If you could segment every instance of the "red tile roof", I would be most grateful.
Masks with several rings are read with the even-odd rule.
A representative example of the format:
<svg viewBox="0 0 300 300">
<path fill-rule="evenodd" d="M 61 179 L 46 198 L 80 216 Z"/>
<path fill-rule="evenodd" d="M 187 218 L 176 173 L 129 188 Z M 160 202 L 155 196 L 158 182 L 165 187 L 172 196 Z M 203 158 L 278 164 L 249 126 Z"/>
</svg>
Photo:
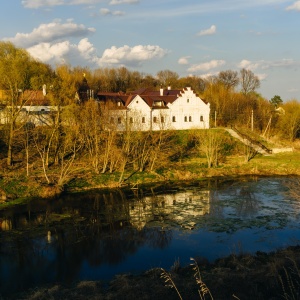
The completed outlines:
<svg viewBox="0 0 300 300">
<path fill-rule="evenodd" d="M 142 88 L 127 94 L 121 93 L 114 93 L 100 92 L 97 94 L 98 98 L 102 98 L 102 100 L 107 100 L 109 99 L 114 100 L 121 99 L 125 105 L 127 107 L 131 101 L 135 96 L 139 96 L 147 103 L 149 107 L 162 109 L 163 108 L 167 108 L 167 103 L 172 103 L 180 96 L 183 91 L 184 90 L 177 90 L 165 89 L 164 88 L 162 96 L 160 90 L 153 90 L 149 88 Z M 157 101 L 161 101 L 163 102 L 165 106 L 156 106 L 155 103 Z"/>
</svg>

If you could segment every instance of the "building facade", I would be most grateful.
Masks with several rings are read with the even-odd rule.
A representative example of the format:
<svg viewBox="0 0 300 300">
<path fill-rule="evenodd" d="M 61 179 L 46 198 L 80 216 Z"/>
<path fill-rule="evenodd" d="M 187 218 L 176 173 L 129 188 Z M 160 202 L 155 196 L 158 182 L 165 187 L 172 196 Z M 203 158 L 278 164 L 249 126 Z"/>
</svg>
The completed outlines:
<svg viewBox="0 0 300 300">
<path fill-rule="evenodd" d="M 161 89 L 158 91 L 153 91 L 149 89 L 144 89 L 138 90 L 129 94 L 119 93 L 106 93 L 98 92 L 97 98 L 102 107 L 107 107 L 106 113 L 108 114 L 109 122 L 111 126 L 115 126 L 120 132 L 128 129 L 144 131 L 151 130 L 178 130 L 201 129 L 208 129 L 210 126 L 210 104 L 204 101 L 189 87 L 181 90 Z"/>
</svg>

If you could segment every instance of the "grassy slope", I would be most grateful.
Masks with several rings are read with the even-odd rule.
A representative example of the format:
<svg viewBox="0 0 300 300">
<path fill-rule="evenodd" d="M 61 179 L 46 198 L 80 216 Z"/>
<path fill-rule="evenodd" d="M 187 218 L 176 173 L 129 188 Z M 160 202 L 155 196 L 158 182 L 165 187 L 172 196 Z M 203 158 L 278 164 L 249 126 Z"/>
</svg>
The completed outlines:
<svg viewBox="0 0 300 300">
<path fill-rule="evenodd" d="M 138 172 L 131 176 L 130 170 L 123 177 L 129 179 L 124 182 L 132 185 L 156 182 L 172 181 L 181 180 L 200 180 L 207 177 L 222 176 L 264 175 L 300 175 L 300 149 L 299 145 L 288 145 L 294 146 L 295 152 L 286 152 L 265 156 L 261 155 L 257 155 L 247 163 L 244 154 L 244 145 L 234 139 L 225 131 L 220 129 L 227 144 L 233 149 L 230 154 L 225 156 L 221 159 L 218 167 L 208 169 L 205 157 L 201 157 L 194 147 L 189 156 L 179 162 L 166 163 L 154 172 Z M 4 168 L 5 162 L 4 160 L 0 172 L 0 197 L 2 189 L 9 200 L 24 197 L 33 197 L 37 196 L 46 197 L 53 196 L 57 191 L 56 187 L 47 185 L 45 179 L 41 173 L 41 168 L 36 165 L 34 169 L 30 170 L 30 176 L 26 176 L 24 166 L 15 166 L 10 169 Z M 92 170 L 88 168 L 89 162 L 80 161 L 75 168 L 66 187 L 66 191 L 72 191 L 85 190 L 95 188 L 117 188 L 120 174 L 116 173 L 110 174 L 95 174 Z M 253 138 L 260 139 L 260 136 L 251 132 Z M 55 176 L 54 175 L 50 171 L 49 176 Z M 267 141 L 260 140 L 266 145 Z M 0 206 L 7 205 L 7 203 Z"/>
</svg>

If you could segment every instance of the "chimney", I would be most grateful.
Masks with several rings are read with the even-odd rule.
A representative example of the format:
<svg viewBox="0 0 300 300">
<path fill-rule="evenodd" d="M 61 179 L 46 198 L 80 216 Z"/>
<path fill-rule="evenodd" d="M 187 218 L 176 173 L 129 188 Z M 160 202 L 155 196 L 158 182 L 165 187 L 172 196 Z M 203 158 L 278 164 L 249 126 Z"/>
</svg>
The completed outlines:
<svg viewBox="0 0 300 300">
<path fill-rule="evenodd" d="M 46 96 L 47 92 L 46 91 L 46 84 L 43 84 L 43 96 Z"/>
<path fill-rule="evenodd" d="M 160 96 L 163 96 L 163 88 L 160 88 Z"/>
</svg>

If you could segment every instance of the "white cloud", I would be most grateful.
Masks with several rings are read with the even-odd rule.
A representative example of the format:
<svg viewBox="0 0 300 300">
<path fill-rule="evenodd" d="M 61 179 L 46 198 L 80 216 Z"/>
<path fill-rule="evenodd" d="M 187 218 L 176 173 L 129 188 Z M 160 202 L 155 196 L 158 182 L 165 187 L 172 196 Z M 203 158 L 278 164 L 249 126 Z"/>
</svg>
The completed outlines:
<svg viewBox="0 0 300 300">
<path fill-rule="evenodd" d="M 102 2 L 102 0 L 22 0 L 22 5 L 26 8 L 37 9 L 43 7 L 50 7 L 66 5 L 87 5 L 94 4 Z"/>
<path fill-rule="evenodd" d="M 137 65 L 141 65 L 142 62 L 161 58 L 166 55 L 168 51 L 163 49 L 158 46 L 154 45 L 138 45 L 130 48 L 127 44 L 122 47 L 118 48 L 114 46 L 110 48 L 105 50 L 102 56 L 99 60 L 99 65 L 106 64 L 120 64 Z"/>
<path fill-rule="evenodd" d="M 182 57 L 178 60 L 178 64 L 183 65 L 185 65 L 189 63 L 188 58 L 189 60 L 190 56 L 184 56 L 186 57 Z"/>
<path fill-rule="evenodd" d="M 263 73 L 258 73 L 260 74 L 255 74 L 258 78 L 260 81 L 266 80 L 265 79 L 269 76 L 267 74 Z"/>
<path fill-rule="evenodd" d="M 102 0 L 22 0 L 22 4 L 25 8 L 36 9 L 37 9 L 45 7 L 49 7 L 73 5 L 90 5 L 100 3 L 104 1 Z M 135 4 L 140 2 L 140 0 L 112 0 L 108 3 L 111 5 L 128 4 Z"/>
<path fill-rule="evenodd" d="M 112 14 L 116 16 L 121 16 L 125 15 L 125 12 L 121 11 L 113 11 Z"/>
<path fill-rule="evenodd" d="M 100 10 L 100 14 L 104 15 L 108 15 L 112 13 L 111 12 L 109 9 L 105 8 L 101 8 Z"/>
<path fill-rule="evenodd" d="M 22 5 L 26 8 L 31 8 L 35 9 L 46 6 L 57 6 L 65 4 L 63 0 L 23 0 L 22 3 Z"/>
<path fill-rule="evenodd" d="M 141 2 L 138 0 L 111 0 L 109 4 L 112 5 L 127 4 L 135 4 Z"/>
<path fill-rule="evenodd" d="M 52 44 L 50 43 L 41 43 L 37 45 L 31 47 L 26 50 L 35 58 L 45 63 L 53 65 L 62 64 L 67 63 L 71 65 L 87 65 L 91 67 L 97 66 L 98 59 L 97 52 L 94 46 L 86 38 L 80 40 L 78 44 L 74 43 L 73 44 L 68 41 L 61 42 Z"/>
<path fill-rule="evenodd" d="M 299 88 L 292 88 L 288 89 L 288 92 L 294 93 L 299 91 Z"/>
<path fill-rule="evenodd" d="M 299 62 L 297 62 L 292 59 L 282 59 L 282 60 L 267 62 L 268 61 L 263 61 L 262 65 L 262 69 L 276 68 L 279 67 L 290 67 L 299 66 Z"/>
<path fill-rule="evenodd" d="M 26 48 L 41 43 L 45 43 L 49 42 L 60 41 L 66 38 L 78 37 L 82 37 L 94 32 L 95 32 L 95 28 L 88 28 L 81 24 L 77 24 L 70 22 L 66 23 L 62 23 L 59 21 L 55 21 L 47 24 L 42 24 L 37 28 L 33 29 L 32 33 L 17 33 L 15 37 L 5 39 L 10 41 L 18 46 Z"/>
<path fill-rule="evenodd" d="M 95 47 L 89 42 L 87 38 L 85 38 L 81 40 L 78 45 L 78 50 L 81 56 L 85 59 L 91 62 L 97 61 L 98 60 L 97 56 L 97 52 Z"/>
<path fill-rule="evenodd" d="M 199 33 L 196 34 L 199 36 L 212 35 L 216 33 L 216 27 L 217 26 L 213 25 L 208 29 L 201 30 Z"/>
<path fill-rule="evenodd" d="M 106 8 L 101 8 L 100 10 L 100 14 L 103 15 L 108 15 L 121 16 L 125 15 L 125 12 L 119 11 L 112 11 Z"/>
<path fill-rule="evenodd" d="M 239 68 L 253 70 L 257 69 L 259 67 L 259 63 L 254 63 L 248 60 L 245 59 L 241 61 L 238 65 Z"/>
<path fill-rule="evenodd" d="M 287 11 L 292 10 L 300 11 L 300 1 L 296 1 L 296 2 L 286 8 Z"/>
<path fill-rule="evenodd" d="M 56 44 L 51 45 L 50 43 L 42 43 L 34 46 L 27 49 L 30 54 L 35 58 L 40 60 L 43 62 L 55 64 L 65 63 L 66 61 L 65 57 L 66 58 L 69 54 L 72 46 L 68 41 L 64 41 Z"/>
<path fill-rule="evenodd" d="M 223 60 L 212 60 L 210 61 L 205 63 L 199 64 L 195 64 L 193 65 L 189 68 L 188 69 L 189 72 L 206 71 L 208 71 L 215 68 L 219 67 L 225 64 L 226 62 Z"/>
<path fill-rule="evenodd" d="M 78 44 L 67 41 L 56 43 L 41 43 L 33 46 L 27 49 L 30 54 L 35 58 L 43 62 L 53 65 L 68 63 L 72 65 L 87 65 L 91 67 L 116 65 L 121 66 L 140 66 L 143 62 L 150 61 L 154 59 L 159 59 L 166 55 L 168 51 L 163 49 L 158 46 L 146 45 L 138 45 L 133 47 L 125 46 L 118 48 L 114 46 L 105 50 L 101 56 L 97 56 L 97 51 L 93 44 L 86 38 L 80 40 Z"/>
<path fill-rule="evenodd" d="M 210 73 L 202 74 L 201 74 L 200 78 L 208 80 L 211 79 L 219 74 L 219 72 L 208 72 Z"/>
<path fill-rule="evenodd" d="M 285 59 L 274 61 L 266 61 L 262 60 L 260 61 L 252 62 L 248 60 L 244 59 L 238 65 L 239 68 L 243 68 L 251 70 L 264 69 L 262 70 L 268 69 L 282 67 L 280 68 L 289 67 L 299 66 L 299 63 L 294 61 L 293 59 Z"/>
</svg>

